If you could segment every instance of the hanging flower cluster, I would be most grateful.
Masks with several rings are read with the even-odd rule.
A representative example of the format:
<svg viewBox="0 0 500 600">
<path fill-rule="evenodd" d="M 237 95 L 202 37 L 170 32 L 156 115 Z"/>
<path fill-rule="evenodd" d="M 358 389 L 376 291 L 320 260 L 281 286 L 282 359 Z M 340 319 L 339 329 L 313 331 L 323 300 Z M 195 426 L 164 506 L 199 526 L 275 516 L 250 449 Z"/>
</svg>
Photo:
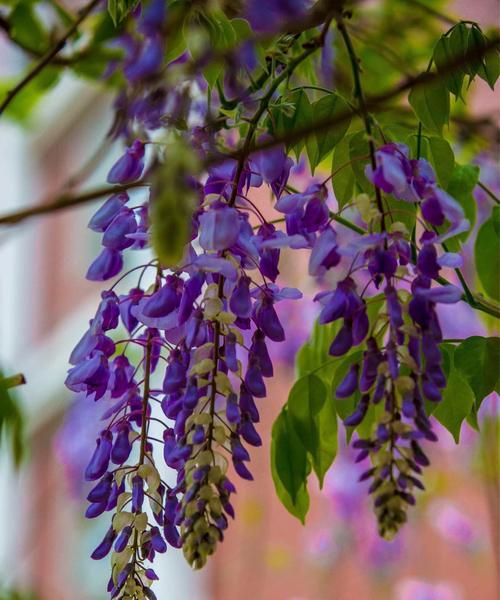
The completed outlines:
<svg viewBox="0 0 500 600">
<path fill-rule="evenodd" d="M 310 272 L 317 273 L 317 255 L 329 257 L 320 263 L 325 269 L 336 264 L 341 255 L 353 257 L 350 271 L 357 271 L 359 277 L 365 276 L 364 290 L 360 292 L 357 284 L 350 275 L 338 283 L 335 290 L 318 293 L 316 300 L 323 306 L 318 321 L 323 324 L 341 319 L 341 326 L 329 349 L 330 356 L 345 356 L 355 345 L 364 348 L 361 359 L 353 363 L 335 392 L 337 399 L 349 398 L 356 394 L 359 399 L 355 411 L 344 420 L 346 427 L 356 427 L 361 424 L 370 409 L 377 410 L 377 405 L 383 404 L 376 417 L 377 424 L 373 437 L 355 440 L 354 447 L 360 450 L 357 460 L 372 456 L 373 466 L 361 476 L 362 480 L 373 479 L 369 491 L 375 498 L 374 502 L 381 535 L 390 538 L 406 520 L 405 506 L 415 504 L 413 489 L 424 487 L 418 477 L 429 462 L 420 445 L 422 440 L 437 441 L 423 402 L 439 402 L 446 383 L 439 346 L 442 336 L 435 307 L 437 303 L 454 303 L 460 300 L 462 291 L 452 285 L 432 287 L 432 281 L 438 278 L 442 266 L 460 266 L 460 255 L 446 252 L 438 258 L 436 244 L 459 231 L 464 231 L 469 225 L 459 204 L 438 186 L 431 166 L 423 159 L 410 161 L 406 146 L 390 143 L 376 151 L 376 168 L 367 167 L 367 176 L 377 187 L 398 200 L 419 205 L 422 217 L 416 264 L 411 266 L 411 245 L 401 230 L 369 234 L 347 248 L 339 249 L 332 232 L 327 227 L 320 236 L 311 255 Z M 367 314 L 367 301 L 363 296 L 369 286 L 382 291 L 386 308 L 371 328 Z M 440 235 L 433 229 L 448 223 Z M 329 244 L 323 249 L 323 240 L 328 234 Z"/>
<path fill-rule="evenodd" d="M 227 472 L 230 461 L 239 477 L 252 480 L 247 446 L 259 446 L 262 442 L 255 426 L 260 418 L 255 400 L 266 396 L 265 379 L 274 373 L 266 342 L 286 339 L 275 306 L 282 299 L 301 298 L 300 291 L 290 288 L 280 289 L 276 284 L 282 234 L 265 221 L 256 229 L 250 225 L 248 212 L 253 208 L 246 198 L 249 188 L 267 183 L 280 195 L 292 163 L 281 150 L 267 154 L 267 160 L 252 159 L 239 170 L 237 161 L 229 161 L 211 170 L 204 184 L 199 184 L 201 202 L 193 218 L 192 242 L 185 251 L 185 265 L 167 270 L 156 260 L 144 265 L 137 285 L 126 294 L 116 295 L 113 288 L 102 293 L 102 300 L 87 331 L 72 353 L 66 385 L 73 391 L 86 393 L 97 401 L 110 403 L 104 417 L 107 424 L 97 439 L 96 448 L 85 473 L 86 480 L 98 482 L 88 495 L 87 517 L 94 518 L 106 511 L 113 511 L 112 523 L 102 543 L 95 550 L 92 558 L 101 559 L 113 549 L 113 573 L 108 587 L 112 597 L 130 597 L 140 589 L 149 598 L 155 597 L 149 587 L 157 575 L 144 563 L 171 546 L 182 547 L 188 562 L 199 569 L 214 551 L 234 513 L 230 498 L 236 489 Z M 86 278 L 103 282 L 121 272 L 124 249 L 142 249 L 148 244 L 148 203 L 130 209 L 128 194 L 122 193 L 109 198 L 90 220 L 89 228 L 102 233 L 103 250 L 90 267 Z M 136 140 L 110 170 L 107 181 L 122 184 L 140 179 L 144 168 L 144 143 Z M 172 487 L 162 480 L 157 464 L 159 452 L 167 466 L 178 471 L 177 483 Z M 146 269 L 156 269 L 155 284 L 146 290 L 140 284 Z M 139 364 L 131 364 L 126 352 L 133 344 L 141 349 Z M 129 335 L 115 344 L 109 334 L 121 324 Z M 162 430 L 161 440 L 149 434 L 152 420 L 159 420 Z M 153 385 L 152 376 L 161 370 L 162 383 L 157 390 Z M 156 417 L 159 408 L 164 415 Z"/>
</svg>

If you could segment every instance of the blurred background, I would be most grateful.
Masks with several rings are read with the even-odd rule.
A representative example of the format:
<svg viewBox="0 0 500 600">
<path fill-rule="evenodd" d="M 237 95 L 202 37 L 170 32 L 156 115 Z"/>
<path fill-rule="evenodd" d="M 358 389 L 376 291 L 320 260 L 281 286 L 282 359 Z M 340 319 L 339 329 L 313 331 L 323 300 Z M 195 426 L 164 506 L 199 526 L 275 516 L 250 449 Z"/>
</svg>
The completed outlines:
<svg viewBox="0 0 500 600">
<path fill-rule="evenodd" d="M 203 572 L 191 572 L 180 553 L 170 550 L 157 561 L 162 580 L 155 588 L 159 600 L 351 600 L 494 600 L 499 597 L 498 582 L 499 493 L 498 486 L 498 427 L 494 421 L 500 399 L 491 396 L 483 405 L 481 436 L 464 423 L 460 447 L 442 427 L 424 481 L 429 492 L 421 497 L 401 535 L 391 543 L 378 538 L 366 491 L 357 481 L 359 471 L 342 447 L 322 490 L 311 489 L 311 508 L 305 527 L 287 513 L 276 498 L 270 474 L 268 445 L 252 451 L 254 483 L 239 482 L 235 507 L 237 515 L 217 553 Z M 83 279 L 88 265 L 97 253 L 100 238 L 85 227 L 96 203 L 0 231 L 0 363 L 8 373 L 23 369 L 29 383 L 18 393 L 27 418 L 28 453 L 20 471 L 15 471 L 3 448 L 0 457 L 0 600 L 15 598 L 6 590 L 17 590 L 23 600 L 103 600 L 108 574 L 108 561 L 94 562 L 88 557 L 107 527 L 107 519 L 83 520 L 86 493 L 81 474 L 87 462 L 100 424 L 96 406 L 72 395 L 63 387 L 69 354 L 94 312 L 100 287 Z M 73 182 L 67 182 L 92 156 L 90 185 L 101 186 L 117 152 L 98 152 L 112 117 L 112 99 L 83 81 L 65 76 L 38 108 L 26 127 L 0 119 L 0 178 L 2 182 L 1 213 L 48 199 Z M 283 307 L 280 316 L 295 336 L 274 350 L 279 373 L 268 387 L 269 396 L 262 404 L 262 434 L 264 441 L 293 381 L 293 354 L 306 338 L 315 313 L 308 302 Z M 453 308 L 453 314 L 442 313 L 446 336 L 485 334 L 487 326 L 471 311 Z M 499 23 L 500 5 L 494 0 L 452 2 L 453 13 L 478 21 L 483 26 Z M 0 31 L 0 78 L 18 74 L 27 58 L 9 46 Z M 499 117 L 499 97 L 480 84 L 471 100 L 474 115 Z M 479 157 L 482 180 L 499 193 L 500 175 L 493 154 Z M 297 267 L 283 258 L 283 271 L 288 281 L 313 295 L 312 282 L 297 281 Z"/>
</svg>

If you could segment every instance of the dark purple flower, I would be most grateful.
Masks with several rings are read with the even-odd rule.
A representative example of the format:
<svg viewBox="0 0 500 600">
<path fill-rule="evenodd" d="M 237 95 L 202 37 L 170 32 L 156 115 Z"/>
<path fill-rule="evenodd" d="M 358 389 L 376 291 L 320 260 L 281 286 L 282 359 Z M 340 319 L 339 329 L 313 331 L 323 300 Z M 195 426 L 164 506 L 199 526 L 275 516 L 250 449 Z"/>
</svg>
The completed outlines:
<svg viewBox="0 0 500 600">
<path fill-rule="evenodd" d="M 107 178 L 108 183 L 113 183 L 122 184 L 129 183 L 137 179 L 141 176 L 144 166 L 144 143 L 138 140 L 135 140 L 130 148 L 127 148 L 125 152 L 112 167 Z"/>
<path fill-rule="evenodd" d="M 135 513 L 139 513 L 142 511 L 142 507 L 144 500 L 144 488 L 143 479 L 139 476 L 135 475 L 132 479 L 132 506 L 131 510 Z"/>
<path fill-rule="evenodd" d="M 120 272 L 123 266 L 123 260 L 121 252 L 117 250 L 106 248 L 104 248 L 95 260 L 90 265 L 86 275 L 86 278 L 91 281 L 103 281 L 115 276 Z"/>
<path fill-rule="evenodd" d="M 114 549 L 118 553 L 123 551 L 126 547 L 132 533 L 132 526 L 125 526 L 116 540 L 115 544 Z"/>
<path fill-rule="evenodd" d="M 253 318 L 258 328 L 262 330 L 267 337 L 274 341 L 279 342 L 285 340 L 285 333 L 273 305 L 273 299 L 268 296 L 264 296 L 260 302 L 256 303 L 254 310 Z"/>
<path fill-rule="evenodd" d="M 259 365 L 261 372 L 264 377 L 273 377 L 273 366 L 267 348 L 265 341 L 265 333 L 258 329 L 254 332 L 250 349 L 250 353 L 254 356 L 258 358 Z"/>
<path fill-rule="evenodd" d="M 337 250 L 337 237 L 335 231 L 329 226 L 321 232 L 315 242 L 310 256 L 309 265 L 309 274 L 313 276 L 323 275 L 329 269 L 337 265 L 340 261 L 341 257 Z"/>
<path fill-rule="evenodd" d="M 118 213 L 106 229 L 102 239 L 102 243 L 104 247 L 114 250 L 123 250 L 133 245 L 134 241 L 129 235 L 134 233 L 137 229 L 137 224 L 134 213 L 132 210 L 125 208 Z"/>
<path fill-rule="evenodd" d="M 111 459 L 113 463 L 120 465 L 124 463 L 128 458 L 130 454 L 132 447 L 129 439 L 129 435 L 130 427 L 127 423 L 120 425 L 113 447 L 111 451 Z"/>
<path fill-rule="evenodd" d="M 94 231 L 99 232 L 104 232 L 129 199 L 128 194 L 124 192 L 113 195 L 98 209 L 89 222 L 88 227 Z"/>
<path fill-rule="evenodd" d="M 95 560 L 99 560 L 105 557 L 110 551 L 117 534 L 111 526 L 106 533 L 104 538 L 97 548 L 95 549 L 91 555 L 91 558 Z"/>
<path fill-rule="evenodd" d="M 113 477 L 111 473 L 106 473 L 98 483 L 92 489 L 87 496 L 87 500 L 92 503 L 107 502 L 111 493 Z"/>
<path fill-rule="evenodd" d="M 250 317 L 252 310 L 252 303 L 249 289 L 250 279 L 245 276 L 239 277 L 239 279 L 232 293 L 229 305 L 232 312 L 236 315 L 243 318 Z"/>
<path fill-rule="evenodd" d="M 357 388 L 359 372 L 359 364 L 355 363 L 350 368 L 346 375 L 335 391 L 336 398 L 348 398 L 354 393 Z"/>
<path fill-rule="evenodd" d="M 142 312 L 145 316 L 155 318 L 168 316 L 179 304 L 181 297 L 178 291 L 179 283 L 179 279 L 170 275 L 167 279 L 167 283 L 149 297 L 142 307 Z"/>
<path fill-rule="evenodd" d="M 134 56 L 129 59 L 127 64 L 124 69 L 124 73 L 128 80 L 133 83 L 147 79 L 155 74 L 159 70 L 163 63 L 164 47 L 163 39 L 161 35 L 156 35 L 146 39 L 138 51 L 134 53 Z"/>
<path fill-rule="evenodd" d="M 367 412 L 369 403 L 369 394 L 364 394 L 356 407 L 355 411 L 343 421 L 345 426 L 354 427 L 360 424 L 364 418 Z"/>
<path fill-rule="evenodd" d="M 200 244 L 204 250 L 224 250 L 235 244 L 238 238 L 240 222 L 238 212 L 235 208 L 230 207 L 226 204 L 221 202 L 217 202 L 206 211 L 201 214 L 199 218 L 200 226 Z"/>
<path fill-rule="evenodd" d="M 329 349 L 329 354 L 333 356 L 341 356 L 347 353 L 351 348 L 353 344 L 352 324 L 345 321 L 340 330 L 334 339 Z"/>
<path fill-rule="evenodd" d="M 265 397 L 266 395 L 266 389 L 259 363 L 258 358 L 250 357 L 249 363 L 245 377 L 245 385 L 252 395 L 258 398 Z"/>
<path fill-rule="evenodd" d="M 102 432 L 96 442 L 96 448 L 92 457 L 85 471 L 85 480 L 96 480 L 102 477 L 108 468 L 112 444 L 112 436 L 111 432 L 106 430 Z"/>
</svg>

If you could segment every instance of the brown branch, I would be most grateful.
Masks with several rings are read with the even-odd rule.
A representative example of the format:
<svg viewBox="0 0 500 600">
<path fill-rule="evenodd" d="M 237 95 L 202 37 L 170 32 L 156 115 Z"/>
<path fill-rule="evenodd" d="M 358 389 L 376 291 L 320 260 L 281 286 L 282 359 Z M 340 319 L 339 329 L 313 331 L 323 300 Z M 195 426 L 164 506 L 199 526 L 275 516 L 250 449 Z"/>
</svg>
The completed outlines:
<svg viewBox="0 0 500 600">
<path fill-rule="evenodd" d="M 8 91 L 5 99 L 0 105 L 0 116 L 18 94 L 42 71 L 52 62 L 57 55 L 64 47 L 69 39 L 77 30 L 81 24 L 98 4 L 101 0 L 92 0 L 89 4 L 82 9 L 78 17 L 70 28 L 66 32 L 27 74 L 15 87 Z"/>
<path fill-rule="evenodd" d="M 470 60 L 480 58 L 499 45 L 500 38 L 495 38 L 481 49 L 469 52 L 459 60 L 455 60 L 442 68 L 439 75 L 431 72 L 425 73 L 417 77 L 406 78 L 398 85 L 382 94 L 366 97 L 365 103 L 367 111 L 372 111 L 383 106 L 387 102 L 412 88 L 431 83 L 439 78 L 444 74 L 451 72 Z M 8 225 L 17 223 L 36 215 L 46 214 L 81 204 L 113 193 L 117 193 L 133 187 L 148 185 L 143 182 L 137 182 L 130 185 L 102 188 L 76 196 L 63 195 L 49 203 L 26 208 L 0 217 L 0 225 Z M 329 129 L 350 119 L 357 111 L 349 110 L 342 113 L 333 118 L 329 118 L 290 132 L 253 146 L 252 152 L 268 149 L 283 144 L 295 143 L 321 130 Z M 233 152 L 216 154 L 209 157 L 205 162 L 206 168 L 222 162 L 228 159 L 239 159 L 248 149 L 242 148 Z"/>
<path fill-rule="evenodd" d="M 81 205 L 108 195 L 115 194 L 126 191 L 133 188 L 149 185 L 142 181 L 132 183 L 116 186 L 107 186 L 88 191 L 78 195 L 71 195 L 65 194 L 60 196 L 48 203 L 43 203 L 13 212 L 0 217 L 0 225 L 13 225 L 32 217 L 57 212 L 64 209 Z"/>
</svg>

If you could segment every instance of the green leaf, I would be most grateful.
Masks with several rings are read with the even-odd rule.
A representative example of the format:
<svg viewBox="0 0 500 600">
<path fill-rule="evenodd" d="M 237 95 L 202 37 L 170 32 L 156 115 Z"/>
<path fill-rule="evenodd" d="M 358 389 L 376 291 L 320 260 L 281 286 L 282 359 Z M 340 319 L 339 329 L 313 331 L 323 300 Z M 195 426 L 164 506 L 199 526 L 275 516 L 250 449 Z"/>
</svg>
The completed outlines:
<svg viewBox="0 0 500 600">
<path fill-rule="evenodd" d="M 454 172 L 455 160 L 453 151 L 448 141 L 441 137 L 431 136 L 428 139 L 429 155 L 429 159 L 435 170 L 439 184 L 446 188 L 450 183 L 450 181 Z"/>
<path fill-rule="evenodd" d="M 355 176 L 351 164 L 347 164 L 350 160 L 350 145 L 351 135 L 346 135 L 337 145 L 333 153 L 332 170 L 333 175 L 332 180 L 333 190 L 340 210 L 345 206 L 350 203 L 353 197 L 354 190 Z"/>
<path fill-rule="evenodd" d="M 271 439 L 271 472 L 277 494 L 285 507 L 290 513 L 300 519 L 303 524 L 309 507 L 309 496 L 307 490 L 307 477 L 310 471 L 310 464 L 305 450 L 292 425 L 286 405 L 273 424 Z"/>
<path fill-rule="evenodd" d="M 500 228 L 500 207 L 497 206 L 493 208 L 491 217 L 482 225 L 478 232 L 474 248 L 475 262 L 477 274 L 486 294 L 491 298 L 500 302 L 500 264 L 499 260 L 500 252 L 500 244 L 498 232 Z"/>
<path fill-rule="evenodd" d="M 388 211 L 392 214 L 394 221 L 401 221 L 406 227 L 407 231 L 411 232 L 415 226 L 417 211 L 417 205 L 404 202 L 396 199 L 390 195 L 388 195 L 384 198 L 384 202 L 387 207 Z"/>
<path fill-rule="evenodd" d="M 313 467 L 318 477 L 321 488 L 325 473 L 331 465 L 336 454 L 337 444 L 336 436 L 337 428 L 337 418 L 332 402 L 326 401 L 327 395 L 327 388 L 320 378 L 310 373 L 297 381 L 292 388 L 289 395 L 287 404 L 290 418 L 295 429 L 304 447 L 311 454 Z"/>
<path fill-rule="evenodd" d="M 139 0 L 108 0 L 108 11 L 112 19 L 115 26 L 119 24 L 122 21 L 130 14 L 137 4 Z"/>
<path fill-rule="evenodd" d="M 301 89 L 294 92 L 289 96 L 286 97 L 284 105 L 278 106 L 275 114 L 276 130 L 278 135 L 284 135 L 287 133 L 293 134 L 294 130 L 301 130 L 309 125 L 312 121 L 312 107 L 308 97 L 305 91 Z M 303 140 L 288 145 L 287 150 L 293 148 L 297 158 L 299 157 L 305 144 L 305 140 Z"/>
<path fill-rule="evenodd" d="M 360 187 L 362 191 L 369 194 L 373 194 L 373 185 L 367 178 L 365 174 L 365 168 L 369 161 L 369 146 L 365 131 L 359 131 L 350 138 L 349 149 L 350 160 L 352 161 L 351 165 L 355 178 L 355 183 Z"/>
<path fill-rule="evenodd" d="M 498 50 L 494 49 L 487 54 L 484 60 L 483 66 L 479 69 L 478 73 L 481 78 L 488 83 L 489 87 L 493 90 L 495 89 L 495 84 L 500 74 L 500 54 Z"/>
<path fill-rule="evenodd" d="M 485 397 L 494 391 L 500 391 L 499 377 L 500 353 L 500 338 L 494 337 L 485 338 L 480 336 L 472 336 L 463 341 L 456 349 L 454 355 L 454 367 L 467 382 L 475 396 L 475 407 L 477 411 Z"/>
<path fill-rule="evenodd" d="M 500 54 L 497 48 L 493 48 L 487 55 L 469 61 L 465 68 L 472 80 L 477 75 L 488 83 L 488 84 L 493 91 L 494 87 L 500 73 Z M 485 36 L 477 25 L 473 25 L 469 31 L 467 43 L 467 49 L 468 53 L 480 52 L 488 43 L 488 38 Z"/>
<path fill-rule="evenodd" d="M 193 212 L 197 204 L 197 193 L 189 184 L 188 177 L 200 171 L 199 159 L 190 146 L 181 137 L 176 136 L 167 149 L 169 159 L 155 170 L 155 181 L 153 182 L 151 195 L 152 201 L 151 211 L 152 243 L 155 252 L 162 265 L 166 267 L 176 265 L 182 259 L 191 231 L 191 221 Z"/>
<path fill-rule="evenodd" d="M 450 72 L 447 68 L 449 64 L 458 61 L 466 55 L 468 43 L 468 27 L 463 23 L 458 23 L 447 36 L 442 36 L 434 48 L 433 58 L 438 71 L 442 76 L 445 84 L 449 91 L 457 97 L 461 97 L 461 93 L 463 82 L 466 72 L 464 67 L 457 68 Z"/>
<path fill-rule="evenodd" d="M 458 251 L 460 248 L 458 240 L 462 242 L 467 239 L 476 221 L 476 202 L 473 196 L 473 192 L 478 180 L 479 174 L 479 167 L 475 165 L 463 165 L 455 164 L 449 183 L 446 190 L 463 208 L 466 218 L 470 221 L 471 225 L 470 229 L 447 241 L 449 251 Z"/>
<path fill-rule="evenodd" d="M 35 13 L 34 6 L 26 2 L 19 2 L 9 16 L 10 30 L 10 34 L 14 40 L 24 47 L 36 52 L 44 52 L 47 48 L 49 44 L 49 37 L 42 24 Z"/>
<path fill-rule="evenodd" d="M 296 368 L 297 378 L 301 378 L 312 372 L 322 379 L 326 385 L 330 385 L 333 375 L 340 360 L 329 355 L 329 348 L 334 338 L 340 329 L 340 321 L 333 322 L 325 325 L 320 325 L 316 319 L 309 339 L 300 349 L 296 358 Z"/>
<path fill-rule="evenodd" d="M 317 165 L 329 154 L 345 135 L 349 128 L 351 119 L 346 119 L 335 127 L 327 128 L 323 131 L 316 132 L 315 134 L 307 138 L 306 147 L 313 175 Z M 341 114 L 345 114 L 349 109 L 347 102 L 337 94 L 333 93 L 324 96 L 319 100 L 313 103 L 311 107 L 312 114 L 316 122 L 320 122 Z"/>
<path fill-rule="evenodd" d="M 422 122 L 423 126 L 431 132 L 440 135 L 442 134 L 443 126 L 448 123 L 449 119 L 450 108 L 449 93 L 442 81 L 433 81 L 423 85 L 419 85 L 411 89 L 409 96 L 409 102 L 418 118 Z"/>
<path fill-rule="evenodd" d="M 465 377 L 456 369 L 452 369 L 445 388 L 442 399 L 433 414 L 440 422 L 453 436 L 456 443 L 459 443 L 460 432 L 462 423 L 471 411 L 474 403 L 474 393 Z"/>
<path fill-rule="evenodd" d="M 469 30 L 467 44 L 467 53 L 474 55 L 474 53 L 478 52 L 483 48 L 486 43 L 486 39 L 481 30 L 474 24 Z M 484 62 L 482 58 L 475 58 L 468 61 L 465 68 L 469 75 L 471 80 L 475 77 L 483 66 Z"/>
<path fill-rule="evenodd" d="M 5 115 L 14 120 L 24 124 L 28 122 L 32 116 L 33 111 L 36 107 L 38 103 L 47 92 L 58 83 L 60 76 L 60 70 L 53 67 L 46 67 L 42 72 L 17 94 L 15 98 L 5 111 Z M 10 89 L 19 82 L 17 78 L 14 80 L 4 80 L 0 81 L 0 101 L 2 101 Z"/>
<path fill-rule="evenodd" d="M 23 416 L 15 397 L 8 389 L 24 382 L 20 382 L 12 381 L 13 377 L 5 378 L 0 370 L 0 443 L 3 436 L 10 438 L 10 442 L 13 460 L 16 467 L 20 465 L 24 452 L 24 444 L 23 440 L 24 422 Z"/>
</svg>

